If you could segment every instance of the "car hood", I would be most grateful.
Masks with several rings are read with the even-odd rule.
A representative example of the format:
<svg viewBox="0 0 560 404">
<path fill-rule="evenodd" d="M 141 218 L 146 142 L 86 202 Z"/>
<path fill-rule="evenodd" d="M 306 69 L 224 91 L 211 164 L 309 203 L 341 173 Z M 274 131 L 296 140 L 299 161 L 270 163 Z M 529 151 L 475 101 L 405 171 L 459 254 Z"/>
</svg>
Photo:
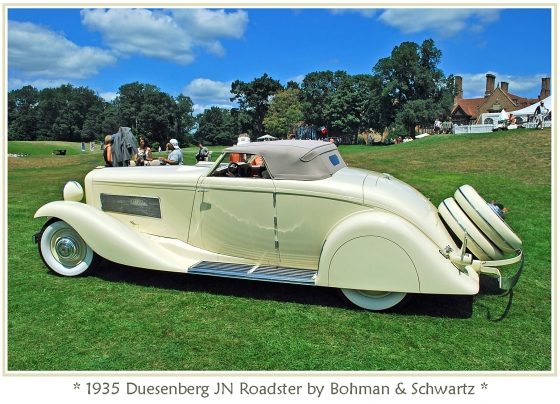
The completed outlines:
<svg viewBox="0 0 560 404">
<path fill-rule="evenodd" d="M 86 187 L 88 182 L 99 183 L 109 183 L 113 185 L 134 185 L 147 186 L 151 185 L 168 186 L 195 186 L 200 176 L 208 172 L 211 166 L 206 164 L 199 165 L 162 166 L 148 167 L 100 167 L 90 172 L 86 178 Z"/>
</svg>

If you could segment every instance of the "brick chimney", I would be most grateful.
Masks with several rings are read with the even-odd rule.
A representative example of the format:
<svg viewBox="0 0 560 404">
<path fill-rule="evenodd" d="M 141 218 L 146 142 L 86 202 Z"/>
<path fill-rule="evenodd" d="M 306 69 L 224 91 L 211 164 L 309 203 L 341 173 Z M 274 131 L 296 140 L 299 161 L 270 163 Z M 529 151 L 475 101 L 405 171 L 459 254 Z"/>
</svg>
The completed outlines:
<svg viewBox="0 0 560 404">
<path fill-rule="evenodd" d="M 540 100 L 547 98 L 549 95 L 550 97 L 550 78 L 542 78 L 542 86 L 541 91 L 539 97 Z"/>
<path fill-rule="evenodd" d="M 485 97 L 486 97 L 490 96 L 493 91 L 494 91 L 495 81 L 496 76 L 492 74 L 487 74 L 486 77 L 486 86 Z"/>
<path fill-rule="evenodd" d="M 462 77 L 460 76 L 455 76 L 455 92 L 454 103 L 457 104 L 459 100 L 462 100 L 463 98 L 462 79 Z"/>
<path fill-rule="evenodd" d="M 501 82 L 500 84 L 500 88 L 506 93 L 508 93 L 508 89 L 509 83 L 507 82 Z"/>
</svg>

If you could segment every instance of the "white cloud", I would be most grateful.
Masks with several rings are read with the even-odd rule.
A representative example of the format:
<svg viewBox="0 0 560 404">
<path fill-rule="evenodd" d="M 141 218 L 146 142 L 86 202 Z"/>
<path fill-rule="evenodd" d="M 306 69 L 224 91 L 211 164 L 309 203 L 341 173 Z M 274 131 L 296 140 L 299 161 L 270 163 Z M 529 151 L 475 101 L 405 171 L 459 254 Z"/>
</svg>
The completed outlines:
<svg viewBox="0 0 560 404">
<path fill-rule="evenodd" d="M 230 109 L 234 106 L 230 104 L 226 105 L 220 104 L 208 104 L 202 105 L 198 104 L 194 104 L 193 107 L 193 116 L 195 116 L 204 112 L 205 110 L 210 109 L 213 107 L 217 107 L 226 109 Z"/>
<path fill-rule="evenodd" d="M 501 82 L 508 82 L 508 92 L 515 95 L 528 98 L 537 98 L 540 93 L 542 86 L 542 78 L 550 76 L 545 74 L 538 74 L 527 76 L 506 75 L 490 71 L 490 72 L 474 74 L 462 73 L 455 74 L 462 77 L 463 98 L 479 98 L 483 97 L 486 90 L 486 74 L 493 74 L 496 78 L 494 88 L 499 87 Z"/>
<path fill-rule="evenodd" d="M 484 25 L 498 20 L 500 17 L 500 10 L 496 9 L 443 8 L 434 9 L 424 8 L 396 8 L 384 10 L 381 14 L 378 19 L 387 25 L 399 29 L 402 33 L 411 34 L 429 30 L 433 30 L 443 37 L 450 37 L 466 30 L 480 32 Z"/>
<path fill-rule="evenodd" d="M 348 13 L 354 13 L 359 14 L 366 18 L 370 18 L 374 16 L 378 11 L 378 9 L 374 8 L 332 8 L 334 9 L 329 9 L 329 12 L 334 15 L 342 15 Z"/>
<path fill-rule="evenodd" d="M 104 43 L 108 46 L 118 55 L 122 57 L 129 57 L 135 55 L 140 55 L 150 58 L 165 60 L 184 65 L 193 63 L 196 57 L 195 48 L 200 47 L 217 56 L 225 55 L 225 50 L 219 40 L 224 38 L 229 39 L 238 39 L 242 37 L 248 23 L 248 17 L 246 12 L 242 11 L 227 13 L 223 10 L 185 9 L 159 10 L 135 9 L 81 9 L 82 24 L 91 30 L 98 31 L 102 34 Z"/>
<path fill-rule="evenodd" d="M 12 85 L 18 82 L 28 84 L 34 83 L 40 87 L 64 84 L 71 80 L 77 80 L 86 79 L 99 73 L 98 69 L 103 67 L 110 66 L 116 63 L 116 58 L 107 51 L 99 48 L 89 46 L 81 47 L 70 41 L 61 33 L 55 32 L 46 27 L 27 22 L 8 21 L 8 64 L 10 71 L 10 80 Z"/>
<path fill-rule="evenodd" d="M 221 104 L 226 105 L 231 108 L 234 104 L 230 102 L 230 98 L 234 95 L 231 94 L 231 81 L 227 82 L 215 81 L 209 79 L 197 78 L 192 81 L 185 87 L 183 89 L 182 93 L 191 98 L 195 103 L 204 103 Z"/>
<path fill-rule="evenodd" d="M 110 102 L 114 100 L 117 96 L 118 93 L 116 92 L 103 92 L 105 93 L 100 93 L 99 96 L 105 100 L 105 101 Z"/>
<path fill-rule="evenodd" d="M 49 88 L 53 88 L 58 87 L 62 85 L 68 84 L 68 80 L 60 79 L 53 80 L 35 79 L 26 79 L 10 77 L 9 76 L 7 85 L 9 90 L 21 88 L 28 85 L 38 89 Z"/>
<path fill-rule="evenodd" d="M 247 13 L 240 10 L 229 14 L 222 10 L 215 10 L 215 11 L 204 9 L 184 8 L 186 9 L 173 9 L 172 13 L 176 22 L 195 39 L 203 41 L 208 40 L 212 41 L 216 38 L 241 39 L 249 21 Z"/>
<path fill-rule="evenodd" d="M 293 81 L 299 84 L 301 84 L 305 78 L 307 76 L 305 75 L 299 75 L 287 79 L 286 82 L 287 83 L 291 81 Z"/>
</svg>

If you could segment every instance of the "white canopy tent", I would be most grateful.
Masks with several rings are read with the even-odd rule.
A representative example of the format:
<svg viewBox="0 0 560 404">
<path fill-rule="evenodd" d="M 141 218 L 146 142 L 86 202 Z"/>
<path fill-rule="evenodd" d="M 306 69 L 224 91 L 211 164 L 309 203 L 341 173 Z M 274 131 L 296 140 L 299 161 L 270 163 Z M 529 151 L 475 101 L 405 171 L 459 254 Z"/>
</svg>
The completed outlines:
<svg viewBox="0 0 560 404">
<path fill-rule="evenodd" d="M 258 138 L 257 137 L 257 141 L 266 141 L 277 140 L 277 138 L 270 135 L 265 135 Z"/>
<path fill-rule="evenodd" d="M 521 118 L 523 122 L 527 122 L 528 118 L 533 115 L 538 105 L 540 105 L 540 101 L 536 103 L 522 109 L 515 111 L 511 111 L 507 114 L 513 114 L 517 119 L 517 117 Z M 486 113 L 482 114 L 481 119 L 481 124 L 492 124 L 497 125 L 501 119 L 500 114 L 505 111 L 501 110 L 503 111 L 499 113 Z M 544 99 L 543 99 L 545 107 L 550 110 L 552 110 L 552 97 L 550 96 Z"/>
</svg>

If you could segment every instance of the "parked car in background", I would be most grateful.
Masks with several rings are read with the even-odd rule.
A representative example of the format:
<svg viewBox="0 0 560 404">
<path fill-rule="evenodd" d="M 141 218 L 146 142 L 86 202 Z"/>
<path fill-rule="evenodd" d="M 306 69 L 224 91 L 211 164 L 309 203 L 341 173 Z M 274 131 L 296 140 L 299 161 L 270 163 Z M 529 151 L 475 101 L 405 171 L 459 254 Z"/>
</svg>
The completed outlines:
<svg viewBox="0 0 560 404">
<path fill-rule="evenodd" d="M 513 288 L 521 273 L 523 257 L 520 239 L 499 215 L 469 185 L 461 186 L 453 197 L 442 202 L 438 209 L 425 197 L 410 186 L 388 174 L 348 167 L 333 143 L 308 140 L 290 140 L 239 144 L 225 149 L 216 161 L 181 166 L 96 168 L 87 175 L 84 182 L 86 201 L 82 204 L 83 190 L 79 183 L 70 180 L 63 189 L 63 200 L 46 204 L 36 212 L 35 217 L 50 217 L 35 238 L 42 258 L 48 268 L 63 276 L 87 275 L 94 271 L 100 257 L 119 264 L 164 271 L 338 288 L 344 298 L 361 308 L 378 311 L 404 304 L 410 295 L 419 293 L 473 295 L 479 292 L 479 273 L 496 274 L 503 289 Z M 509 278 L 501 277 L 498 266 L 520 263 L 515 275 Z M 513 258 L 504 258 L 504 254 L 513 254 Z"/>
</svg>

